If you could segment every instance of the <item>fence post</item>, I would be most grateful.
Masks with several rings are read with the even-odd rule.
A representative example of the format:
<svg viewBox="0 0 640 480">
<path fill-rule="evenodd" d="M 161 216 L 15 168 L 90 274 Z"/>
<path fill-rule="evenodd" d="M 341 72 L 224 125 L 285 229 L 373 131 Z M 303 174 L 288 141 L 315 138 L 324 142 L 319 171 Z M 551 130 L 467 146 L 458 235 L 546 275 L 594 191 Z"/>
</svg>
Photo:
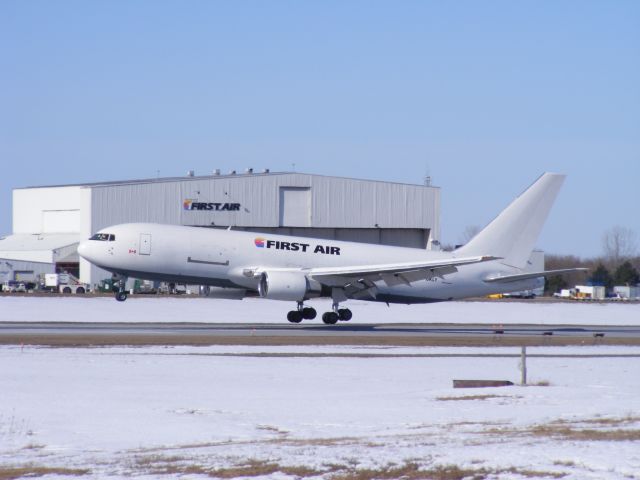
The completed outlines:
<svg viewBox="0 0 640 480">
<path fill-rule="evenodd" d="M 526 346 L 522 346 L 521 349 L 521 359 L 520 363 L 521 371 L 521 385 L 526 385 L 527 383 L 527 377 L 526 356 Z"/>
</svg>

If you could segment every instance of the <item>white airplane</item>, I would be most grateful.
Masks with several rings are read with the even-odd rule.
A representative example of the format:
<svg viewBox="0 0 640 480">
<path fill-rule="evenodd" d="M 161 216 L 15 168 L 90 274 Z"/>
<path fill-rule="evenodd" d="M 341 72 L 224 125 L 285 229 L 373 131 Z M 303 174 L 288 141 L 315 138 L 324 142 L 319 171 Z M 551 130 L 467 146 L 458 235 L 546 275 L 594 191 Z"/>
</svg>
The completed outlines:
<svg viewBox="0 0 640 480">
<path fill-rule="evenodd" d="M 296 302 L 297 308 L 288 313 L 287 318 L 292 323 L 317 317 L 315 309 L 304 306 L 304 301 L 316 297 L 332 297 L 333 309 L 321 315 L 325 324 L 351 320 L 352 312 L 338 306 L 349 298 L 391 303 L 427 303 L 540 288 L 545 275 L 555 275 L 582 269 L 569 269 L 533 272 L 526 270 L 535 243 L 564 180 L 565 175 L 545 173 L 467 244 L 451 252 L 433 251 L 409 248 L 205 228 L 142 223 L 121 224 L 104 229 L 79 245 L 78 251 L 81 256 L 102 269 L 112 272 L 119 285 L 116 300 L 126 301 L 125 282 L 127 277 L 200 285 L 256 292 L 263 298 Z"/>
</svg>

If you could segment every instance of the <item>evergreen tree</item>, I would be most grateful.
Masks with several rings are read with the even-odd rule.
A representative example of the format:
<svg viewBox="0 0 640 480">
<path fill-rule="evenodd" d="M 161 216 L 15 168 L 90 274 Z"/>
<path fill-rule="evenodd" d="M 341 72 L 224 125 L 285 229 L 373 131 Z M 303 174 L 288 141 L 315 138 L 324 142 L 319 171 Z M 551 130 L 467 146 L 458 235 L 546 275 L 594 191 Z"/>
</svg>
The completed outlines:
<svg viewBox="0 0 640 480">
<path fill-rule="evenodd" d="M 613 284 L 613 280 L 609 272 L 605 266 L 600 262 L 594 271 L 593 271 L 589 280 L 593 285 L 604 286 L 608 289 L 612 288 Z"/>
<path fill-rule="evenodd" d="M 552 295 L 557 292 L 559 292 L 563 289 L 568 288 L 568 284 L 564 277 L 560 276 L 553 276 L 545 279 L 545 288 L 544 290 L 546 295 Z"/>
<path fill-rule="evenodd" d="M 616 270 L 614 274 L 614 281 L 616 285 L 636 286 L 640 281 L 640 274 L 633 266 L 628 260 L 619 266 Z"/>
</svg>

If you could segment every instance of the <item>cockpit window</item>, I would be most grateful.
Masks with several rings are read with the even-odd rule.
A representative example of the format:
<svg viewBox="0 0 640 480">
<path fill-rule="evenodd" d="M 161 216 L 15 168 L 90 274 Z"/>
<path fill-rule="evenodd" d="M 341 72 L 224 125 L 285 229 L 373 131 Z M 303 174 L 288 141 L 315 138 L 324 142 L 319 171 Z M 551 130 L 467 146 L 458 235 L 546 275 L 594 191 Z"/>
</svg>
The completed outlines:
<svg viewBox="0 0 640 480">
<path fill-rule="evenodd" d="M 115 236 L 114 234 L 102 233 L 96 233 L 89 239 L 91 240 L 104 241 L 115 241 Z"/>
</svg>

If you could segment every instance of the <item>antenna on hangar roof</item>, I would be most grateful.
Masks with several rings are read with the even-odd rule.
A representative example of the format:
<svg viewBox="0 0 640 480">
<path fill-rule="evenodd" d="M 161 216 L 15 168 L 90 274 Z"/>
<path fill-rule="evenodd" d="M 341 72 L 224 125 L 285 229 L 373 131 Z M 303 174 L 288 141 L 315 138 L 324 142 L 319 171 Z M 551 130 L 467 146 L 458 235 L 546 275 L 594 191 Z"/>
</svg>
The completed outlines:
<svg viewBox="0 0 640 480">
<path fill-rule="evenodd" d="M 430 171 L 429 163 L 425 161 L 425 172 L 423 180 L 424 180 L 424 185 L 428 187 L 432 186 L 432 177 Z"/>
</svg>

